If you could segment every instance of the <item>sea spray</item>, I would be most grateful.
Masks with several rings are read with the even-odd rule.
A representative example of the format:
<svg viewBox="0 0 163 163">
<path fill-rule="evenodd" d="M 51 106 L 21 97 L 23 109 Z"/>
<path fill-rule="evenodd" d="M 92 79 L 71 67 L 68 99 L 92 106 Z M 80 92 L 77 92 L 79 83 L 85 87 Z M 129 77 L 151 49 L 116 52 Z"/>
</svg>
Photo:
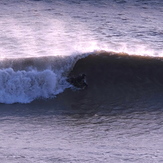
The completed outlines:
<svg viewBox="0 0 163 163">
<path fill-rule="evenodd" d="M 9 104 L 18 102 L 21 103 L 28 103 L 38 98 L 48 98 L 53 96 L 63 91 L 68 85 L 66 81 L 66 80 L 51 70 L 37 71 L 38 70 L 24 71 L 26 70 L 19 71 L 15 71 L 11 68 L 6 68 L 8 69 L 1 69 L 0 72 L 0 103 L 7 103 Z"/>
</svg>

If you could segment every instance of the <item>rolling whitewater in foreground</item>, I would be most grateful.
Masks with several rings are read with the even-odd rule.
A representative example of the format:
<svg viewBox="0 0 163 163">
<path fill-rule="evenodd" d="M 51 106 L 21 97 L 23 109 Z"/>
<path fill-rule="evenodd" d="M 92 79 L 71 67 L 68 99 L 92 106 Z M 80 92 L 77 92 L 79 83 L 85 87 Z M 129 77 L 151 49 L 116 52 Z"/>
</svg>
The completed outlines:
<svg viewBox="0 0 163 163">
<path fill-rule="evenodd" d="M 2 163 L 32 163 L 36 162 L 43 163 L 80 163 L 78 162 L 87 163 L 106 163 L 110 162 L 117 163 L 141 163 L 159 163 L 163 162 L 163 82 L 163 36 L 163 20 L 162 16 L 163 10 L 163 2 L 159 0 L 75 0 L 77 1 L 69 0 L 0 0 L 0 123 L 0 158 Z M 76 77 L 82 74 L 86 74 L 86 79 L 87 87 L 80 89 L 68 82 L 71 77 Z"/>
</svg>

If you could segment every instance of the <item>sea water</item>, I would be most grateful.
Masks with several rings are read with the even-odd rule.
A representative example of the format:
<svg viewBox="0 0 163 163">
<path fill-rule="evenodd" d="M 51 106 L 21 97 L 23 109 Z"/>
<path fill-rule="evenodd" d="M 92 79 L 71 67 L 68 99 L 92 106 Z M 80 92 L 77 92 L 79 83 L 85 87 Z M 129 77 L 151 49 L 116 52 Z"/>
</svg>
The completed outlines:
<svg viewBox="0 0 163 163">
<path fill-rule="evenodd" d="M 0 0 L 0 102 L 0 158 L 2 163 L 29 163 L 40 162 L 38 163 L 70 162 L 74 163 L 79 162 L 112 162 L 116 163 L 123 162 L 143 162 L 148 163 L 159 162 L 163 162 L 163 140 L 162 136 L 163 132 L 163 106 L 162 102 L 163 96 L 163 89 L 161 73 L 162 67 L 162 58 L 154 60 L 151 58 L 162 57 L 163 33 L 162 27 L 163 23 L 162 12 L 163 14 L 163 1 L 159 0 L 99 0 L 92 0 L 21 0 Z M 87 72 L 88 89 L 84 90 L 77 90 L 65 80 L 72 70 L 72 75 L 78 75 L 79 72 Z M 120 55 L 125 52 L 129 55 L 137 55 L 136 59 L 132 57 L 126 58 Z M 95 60 L 88 55 L 101 55 L 100 57 Z M 114 57 L 108 60 L 108 56 L 103 55 L 103 52 Z"/>
<path fill-rule="evenodd" d="M 18 57 L 62 55 L 69 55 L 76 52 L 82 53 L 83 52 L 89 52 L 100 49 L 111 50 L 119 52 L 128 52 L 129 54 L 150 55 L 162 55 L 162 19 L 163 5 L 161 0 L 148 0 L 144 1 L 128 0 L 102 0 L 98 1 L 94 0 L 85 0 L 87 1 L 78 0 L 74 1 L 70 0 L 67 1 L 63 0 L 25 0 L 21 1 L 15 0 L 11 0 L 7 1 L 1 0 L 0 4 L 1 8 L 0 12 L 1 18 L 0 26 L 1 34 L 1 49 L 0 47 L 1 54 L 1 58 L 12 57 Z"/>
</svg>

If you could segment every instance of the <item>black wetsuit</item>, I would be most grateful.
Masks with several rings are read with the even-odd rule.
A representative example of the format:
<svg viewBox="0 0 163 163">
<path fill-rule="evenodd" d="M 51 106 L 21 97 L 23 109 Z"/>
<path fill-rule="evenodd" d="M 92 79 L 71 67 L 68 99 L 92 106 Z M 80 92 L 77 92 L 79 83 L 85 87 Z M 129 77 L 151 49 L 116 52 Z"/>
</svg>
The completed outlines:
<svg viewBox="0 0 163 163">
<path fill-rule="evenodd" d="M 88 86 L 86 82 L 86 75 L 84 74 L 82 74 L 76 77 L 71 77 L 68 79 L 66 80 L 73 85 L 78 88 L 86 88 Z"/>
</svg>

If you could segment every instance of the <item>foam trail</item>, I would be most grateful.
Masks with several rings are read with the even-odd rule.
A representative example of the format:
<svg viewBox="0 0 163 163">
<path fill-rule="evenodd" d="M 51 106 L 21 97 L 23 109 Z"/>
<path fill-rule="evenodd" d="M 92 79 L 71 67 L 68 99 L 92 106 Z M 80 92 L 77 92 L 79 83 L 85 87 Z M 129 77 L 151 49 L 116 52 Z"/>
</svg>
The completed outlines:
<svg viewBox="0 0 163 163">
<path fill-rule="evenodd" d="M 57 94 L 61 92 L 68 86 L 65 81 L 64 78 L 50 70 L 39 71 L 35 70 L 27 71 L 23 70 L 19 71 L 15 71 L 11 68 L 6 68 L 8 69 L 1 69 L 0 72 L 0 103 L 5 103 L 9 104 L 18 102 L 21 103 L 28 103 L 38 98 L 47 98 L 52 97 Z"/>
</svg>

